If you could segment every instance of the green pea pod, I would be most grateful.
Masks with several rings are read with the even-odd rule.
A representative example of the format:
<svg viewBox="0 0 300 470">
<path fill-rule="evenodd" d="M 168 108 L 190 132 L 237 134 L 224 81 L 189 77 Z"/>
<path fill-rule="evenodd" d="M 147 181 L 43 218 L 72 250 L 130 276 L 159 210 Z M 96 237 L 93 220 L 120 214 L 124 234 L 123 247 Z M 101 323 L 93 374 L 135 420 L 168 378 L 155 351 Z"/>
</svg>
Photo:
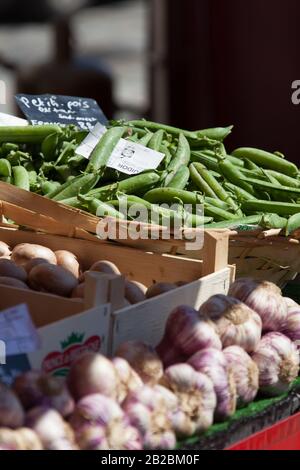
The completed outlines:
<svg viewBox="0 0 300 470">
<path fill-rule="evenodd" d="M 195 165 L 197 164 L 191 164 L 189 168 L 191 179 L 197 188 L 205 195 L 212 198 L 217 199 L 218 199 L 218 197 L 210 186 L 199 173 Z"/>
<path fill-rule="evenodd" d="M 245 214 L 258 213 L 256 212 L 265 213 L 272 213 L 284 216 L 294 215 L 300 213 L 300 204 L 290 203 L 272 201 L 258 200 L 253 201 L 246 201 L 242 202 L 242 209 Z"/>
<path fill-rule="evenodd" d="M 102 201 L 95 199 L 93 199 L 87 203 L 88 209 L 89 212 L 102 218 L 107 217 L 115 217 L 113 218 L 124 220 L 125 218 L 124 214 L 123 214 L 114 208 L 111 204 L 102 202 Z"/>
<path fill-rule="evenodd" d="M 179 136 L 179 138 L 177 150 L 175 155 L 171 161 L 168 167 L 168 171 L 172 173 L 172 171 L 174 176 L 176 173 L 183 165 L 186 166 L 189 164 L 191 155 L 190 146 L 188 141 L 185 136 L 181 133 Z"/>
<path fill-rule="evenodd" d="M 58 194 L 51 198 L 55 201 L 59 201 L 71 198 L 76 196 L 77 197 L 79 193 L 86 194 L 97 184 L 99 180 L 99 176 L 91 174 L 85 174 L 77 178 L 67 182 L 67 184 Z"/>
<path fill-rule="evenodd" d="M 0 176 L 0 180 L 7 183 L 12 184 L 13 184 L 13 180 L 12 176 L 4 177 L 3 175 L 1 178 Z"/>
<path fill-rule="evenodd" d="M 37 144 L 42 143 L 45 138 L 49 135 L 55 133 L 62 133 L 62 129 L 56 125 L 47 125 L 35 126 L 29 125 L 31 126 L 20 126 L 16 127 L 12 126 L 6 127 L 0 127 L 0 143 L 4 143 L 6 142 L 13 143 L 17 143 L 26 144 L 24 143 Z"/>
<path fill-rule="evenodd" d="M 189 169 L 185 166 L 182 166 L 175 174 L 169 182 L 168 181 L 167 187 L 173 188 L 176 189 L 184 190 L 188 182 L 190 177 L 190 173 Z"/>
<path fill-rule="evenodd" d="M 67 164 L 69 159 L 75 155 L 75 153 L 77 146 L 75 141 L 70 141 L 72 142 L 65 142 L 65 145 L 63 145 L 62 151 L 57 159 L 56 164 L 58 165 L 62 165 Z"/>
<path fill-rule="evenodd" d="M 20 166 L 16 166 L 12 168 L 13 177 L 14 185 L 18 187 L 19 188 L 29 191 L 30 187 L 29 176 L 27 171 L 24 167 Z"/>
<path fill-rule="evenodd" d="M 194 163 L 200 163 L 204 165 L 208 169 L 212 171 L 218 172 L 219 170 L 218 161 L 215 157 L 207 155 L 199 151 L 193 151 L 191 154 L 191 162 Z"/>
<path fill-rule="evenodd" d="M 44 157 L 45 161 L 50 162 L 52 162 L 56 160 L 57 156 L 57 151 L 59 140 L 59 135 L 56 131 L 55 133 L 48 135 L 43 141 L 41 146 L 41 150 Z"/>
<path fill-rule="evenodd" d="M 268 229 L 282 229 L 286 228 L 287 224 L 287 219 L 279 216 L 280 215 L 274 214 L 268 214 L 263 214 L 260 224 L 261 227 Z"/>
<path fill-rule="evenodd" d="M 206 229 L 224 229 L 226 228 L 231 229 L 235 229 L 242 226 L 249 225 L 259 225 L 260 221 L 261 221 L 262 215 L 260 214 L 256 215 L 233 220 L 228 220 L 220 222 L 213 223 L 205 226 Z"/>
<path fill-rule="evenodd" d="M 9 177 L 12 175 L 12 171 L 11 166 L 8 160 L 6 159 L 0 159 L 0 175 L 2 176 Z"/>
<path fill-rule="evenodd" d="M 149 171 L 121 181 L 118 184 L 108 185 L 101 188 L 97 188 L 89 192 L 89 196 L 94 196 L 102 200 L 102 196 L 99 195 L 108 194 L 117 189 L 121 192 L 128 194 L 137 195 L 142 195 L 146 191 L 150 190 L 160 182 L 161 178 L 158 172 L 153 171 Z"/>
<path fill-rule="evenodd" d="M 93 173 L 105 168 L 110 157 L 113 151 L 123 135 L 125 130 L 124 127 L 113 127 L 108 130 L 101 138 L 97 145 L 91 154 L 89 163 L 86 169 L 87 172 Z"/>
<path fill-rule="evenodd" d="M 157 130 L 159 131 L 155 132 L 148 144 L 148 148 L 153 150 L 156 151 L 160 151 L 161 146 L 163 141 L 164 135 L 164 131 L 162 130 Z"/>
<path fill-rule="evenodd" d="M 149 132 L 150 133 L 146 133 L 143 137 L 140 138 L 138 142 L 139 144 L 144 146 L 147 147 L 153 136 L 153 133 Z"/>
<path fill-rule="evenodd" d="M 243 189 L 231 183 L 225 183 L 224 186 L 227 189 L 233 192 L 239 202 L 246 200 L 256 200 L 257 198 Z"/>
<path fill-rule="evenodd" d="M 257 165 L 262 167 L 268 169 L 274 170 L 292 177 L 297 176 L 298 172 L 297 166 L 290 162 L 274 154 L 253 148 L 239 148 L 234 151 L 233 155 L 244 160 L 247 159 L 251 161 Z"/>
<path fill-rule="evenodd" d="M 152 190 L 148 192 L 144 195 L 144 199 L 154 204 L 159 204 L 163 203 L 172 204 L 177 202 L 180 200 L 183 204 L 187 204 L 194 205 L 201 203 L 201 198 L 197 193 L 171 188 L 158 188 Z"/>
<path fill-rule="evenodd" d="M 300 228 L 300 209 L 299 212 L 290 217 L 287 222 L 286 229 L 286 236 L 290 236 L 294 232 Z"/>
<path fill-rule="evenodd" d="M 232 220 L 237 219 L 240 217 L 237 215 L 235 215 L 230 212 L 224 210 L 206 203 L 205 202 L 204 207 L 205 216 L 214 217 L 212 218 L 217 221 Z"/>
<path fill-rule="evenodd" d="M 244 182 L 245 178 L 243 174 L 238 168 L 231 164 L 231 163 L 228 159 L 224 159 L 219 162 L 219 168 L 221 173 L 225 178 L 229 180 L 229 182 L 243 189 L 249 193 L 254 195 L 254 191 L 252 185 Z"/>
<path fill-rule="evenodd" d="M 44 181 L 41 185 L 41 190 L 43 195 L 47 196 L 52 192 L 58 190 L 60 190 L 61 186 L 62 185 L 58 182 L 54 181 Z"/>
</svg>

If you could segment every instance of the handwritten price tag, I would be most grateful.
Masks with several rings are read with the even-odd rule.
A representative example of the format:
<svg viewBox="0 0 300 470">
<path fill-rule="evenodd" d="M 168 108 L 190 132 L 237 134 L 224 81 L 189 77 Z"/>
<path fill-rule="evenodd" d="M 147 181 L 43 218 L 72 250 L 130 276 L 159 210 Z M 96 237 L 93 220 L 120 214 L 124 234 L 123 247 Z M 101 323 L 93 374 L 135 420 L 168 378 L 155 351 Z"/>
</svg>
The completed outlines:
<svg viewBox="0 0 300 470">
<path fill-rule="evenodd" d="M 99 121 L 102 125 L 107 125 L 107 119 L 95 100 L 86 98 L 47 94 L 43 95 L 37 95 L 19 94 L 15 97 L 18 105 L 30 123 L 34 125 L 49 124 L 69 125 L 72 124 L 83 130 L 92 130 Z"/>
</svg>

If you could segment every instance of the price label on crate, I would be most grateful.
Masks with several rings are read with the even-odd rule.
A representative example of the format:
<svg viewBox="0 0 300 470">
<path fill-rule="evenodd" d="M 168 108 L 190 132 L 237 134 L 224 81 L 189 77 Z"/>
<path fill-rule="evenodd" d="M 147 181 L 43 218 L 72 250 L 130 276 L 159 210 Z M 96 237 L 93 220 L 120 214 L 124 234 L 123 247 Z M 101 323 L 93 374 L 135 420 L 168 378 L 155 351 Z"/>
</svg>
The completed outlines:
<svg viewBox="0 0 300 470">
<path fill-rule="evenodd" d="M 92 99 L 59 95 L 50 95 L 52 94 L 39 95 L 19 94 L 15 97 L 18 105 L 30 123 L 34 125 L 49 124 L 57 124 L 65 126 L 72 124 L 83 130 L 92 130 L 98 122 L 106 126 L 108 121 L 106 117 L 96 101 Z"/>
<path fill-rule="evenodd" d="M 13 126 L 26 126 L 29 124 L 27 120 L 23 119 L 4 113 L 0 113 L 0 127 Z"/>
<path fill-rule="evenodd" d="M 9 356 L 24 354 L 36 351 L 40 348 L 40 339 L 36 329 L 33 323 L 26 304 L 23 304 L 10 308 L 0 312 L 0 345 L 4 351 L 4 355 Z"/>
</svg>

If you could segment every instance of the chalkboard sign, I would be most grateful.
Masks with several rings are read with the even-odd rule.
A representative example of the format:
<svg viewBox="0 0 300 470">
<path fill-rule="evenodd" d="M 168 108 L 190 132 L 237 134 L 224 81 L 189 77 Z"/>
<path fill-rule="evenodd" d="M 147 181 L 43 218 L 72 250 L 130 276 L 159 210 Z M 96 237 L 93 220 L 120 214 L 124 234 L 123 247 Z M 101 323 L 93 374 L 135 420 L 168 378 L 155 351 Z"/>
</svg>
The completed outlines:
<svg viewBox="0 0 300 470">
<path fill-rule="evenodd" d="M 49 94 L 41 95 L 19 94 L 15 96 L 18 105 L 30 123 L 34 125 L 47 124 L 51 124 L 68 125 L 72 124 L 81 129 L 88 130 L 92 130 L 98 122 L 104 125 L 108 123 L 107 119 L 95 100 L 87 98 L 83 98 Z"/>
</svg>

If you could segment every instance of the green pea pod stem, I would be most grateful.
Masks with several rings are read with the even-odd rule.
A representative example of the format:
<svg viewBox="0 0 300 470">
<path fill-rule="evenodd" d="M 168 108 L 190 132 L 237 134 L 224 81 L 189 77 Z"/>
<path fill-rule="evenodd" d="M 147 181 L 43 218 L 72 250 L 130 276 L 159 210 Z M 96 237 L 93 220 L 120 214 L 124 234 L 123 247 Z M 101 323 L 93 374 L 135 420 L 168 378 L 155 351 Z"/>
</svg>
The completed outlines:
<svg viewBox="0 0 300 470">
<path fill-rule="evenodd" d="M 244 201 L 241 205 L 242 209 L 245 214 L 249 214 L 258 212 L 263 213 L 272 213 L 283 216 L 288 216 L 300 213 L 300 204 L 280 202 L 260 200 L 256 200 L 254 201 Z"/>
<path fill-rule="evenodd" d="M 105 168 L 108 161 L 113 151 L 123 135 L 125 130 L 123 127 L 115 127 L 109 129 L 102 137 L 91 154 L 89 163 L 85 171 L 93 173 L 101 169 Z"/>
<path fill-rule="evenodd" d="M 176 189 L 184 190 L 188 182 L 190 177 L 190 173 L 189 169 L 185 166 L 182 166 L 173 176 L 168 183 L 167 186 L 168 187 Z"/>
<path fill-rule="evenodd" d="M 231 155 L 226 154 L 226 155 L 220 156 L 218 152 L 215 151 L 217 150 L 206 149 L 202 149 L 200 153 L 209 157 L 213 157 L 216 160 L 224 159 L 225 156 L 226 156 L 227 160 L 228 160 L 234 165 L 241 168 L 244 168 L 244 161 Z"/>
<path fill-rule="evenodd" d="M 299 212 L 293 215 L 288 219 L 286 227 L 286 236 L 290 236 L 291 234 L 297 230 L 299 230 L 300 226 L 300 209 Z"/>
<path fill-rule="evenodd" d="M 0 143 L 10 143 L 33 144 L 37 144 L 42 143 L 45 138 L 49 135 L 55 133 L 62 133 L 62 129 L 58 126 L 54 125 L 48 125 L 34 126 L 28 125 L 30 126 L 20 126 L 16 127 L 12 126 L 8 127 L 0 127 Z"/>
<path fill-rule="evenodd" d="M 274 170 L 292 177 L 297 176 L 298 172 L 297 166 L 292 163 L 287 161 L 276 155 L 265 151 L 253 148 L 240 148 L 235 150 L 232 154 L 237 157 L 243 159 L 247 159 L 251 161 L 257 165 L 264 168 Z"/>
<path fill-rule="evenodd" d="M 240 226 L 247 225 L 259 225 L 262 217 L 261 213 L 260 215 L 256 215 L 233 220 L 228 220 L 220 222 L 209 224 L 204 227 L 208 229 L 212 228 L 216 228 L 224 229 L 222 228 L 234 229 Z"/>
<path fill-rule="evenodd" d="M 68 185 L 54 197 L 51 198 L 55 201 L 59 201 L 77 196 L 80 193 L 84 194 L 89 192 L 99 181 L 99 176 L 91 174 L 85 174 L 78 178 L 68 181 Z"/>
<path fill-rule="evenodd" d="M 7 159 L 0 159 L 0 174 L 1 176 L 10 177 L 12 174 L 12 170 L 11 165 Z"/>
<path fill-rule="evenodd" d="M 29 191 L 30 187 L 29 176 L 27 171 L 24 167 L 20 166 L 16 166 L 12 168 L 12 170 L 14 185 L 19 188 Z"/>
<path fill-rule="evenodd" d="M 197 188 L 205 195 L 212 198 L 217 199 L 218 199 L 218 197 L 210 186 L 198 172 L 196 167 L 196 163 L 189 165 L 189 167 L 190 175 L 191 179 Z"/>
<path fill-rule="evenodd" d="M 257 200 L 257 198 L 253 195 L 249 193 L 243 189 L 231 183 L 224 183 L 224 187 L 229 190 L 233 191 L 236 197 L 239 202 L 245 200 Z"/>
</svg>

